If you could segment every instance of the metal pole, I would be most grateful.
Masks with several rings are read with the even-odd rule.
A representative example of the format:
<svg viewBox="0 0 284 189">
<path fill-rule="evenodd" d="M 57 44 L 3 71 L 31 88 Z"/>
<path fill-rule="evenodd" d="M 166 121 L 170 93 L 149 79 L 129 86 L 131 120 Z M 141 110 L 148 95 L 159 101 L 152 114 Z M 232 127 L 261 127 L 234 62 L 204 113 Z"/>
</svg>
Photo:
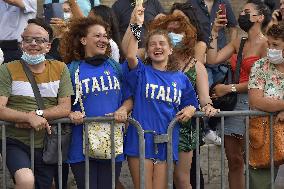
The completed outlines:
<svg viewBox="0 0 284 189">
<path fill-rule="evenodd" d="M 199 147 L 200 143 L 199 145 L 199 131 L 200 133 L 199 124 L 200 119 L 198 116 L 196 119 L 196 143 L 197 141 L 196 146 L 196 188 L 199 189 L 200 189 L 200 159 L 199 155 L 200 157 Z"/>
<path fill-rule="evenodd" d="M 221 188 L 224 189 L 225 189 L 225 167 L 224 148 L 225 148 L 224 145 L 224 116 L 222 116 L 221 119 L 221 146 L 222 144 L 221 153 Z"/>
<path fill-rule="evenodd" d="M 167 150 L 167 158 L 168 170 L 167 175 L 168 189 L 172 189 L 173 187 L 173 158 L 172 139 L 173 129 L 177 122 L 176 118 L 170 122 L 170 123 L 167 130 L 168 137 Z"/>
<path fill-rule="evenodd" d="M 89 149 L 88 134 L 88 124 L 84 124 L 85 136 L 85 189 L 89 189 Z"/>
<path fill-rule="evenodd" d="M 115 125 L 114 121 L 112 121 L 110 126 L 111 134 L 111 159 L 112 175 L 112 189 L 115 189 L 115 145 L 114 136 L 115 138 L 114 133 Z"/>
<path fill-rule="evenodd" d="M 58 123 L 58 132 L 57 130 L 58 136 L 58 179 L 59 189 L 62 189 L 62 149 L 60 148 L 62 148 L 61 144 L 62 146 L 61 128 L 61 123 Z"/>
<path fill-rule="evenodd" d="M 6 189 L 6 128 L 4 124 L 2 126 L 2 168 L 3 174 L 2 179 L 3 189 Z"/>
</svg>

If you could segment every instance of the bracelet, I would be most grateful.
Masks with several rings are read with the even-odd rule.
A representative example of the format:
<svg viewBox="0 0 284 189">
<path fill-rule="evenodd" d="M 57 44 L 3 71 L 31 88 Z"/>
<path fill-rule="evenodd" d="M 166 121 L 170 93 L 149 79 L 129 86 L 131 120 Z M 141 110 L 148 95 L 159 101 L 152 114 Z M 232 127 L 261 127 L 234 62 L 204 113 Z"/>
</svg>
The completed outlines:
<svg viewBox="0 0 284 189">
<path fill-rule="evenodd" d="M 209 102 L 205 104 L 202 108 L 207 107 L 205 106 L 211 105 L 213 108 L 213 103 L 211 102 Z"/>
<path fill-rule="evenodd" d="M 141 40 L 141 38 L 142 26 L 139 25 L 135 23 L 134 24 L 130 24 L 130 29 L 134 36 L 137 40 L 139 43 Z"/>
<path fill-rule="evenodd" d="M 214 35 L 213 36 L 211 32 L 211 35 L 209 36 L 208 47 L 208 51 L 210 49 L 214 49 L 214 48 L 210 46 L 211 42 L 215 39 L 218 39 L 218 34 Z"/>
</svg>

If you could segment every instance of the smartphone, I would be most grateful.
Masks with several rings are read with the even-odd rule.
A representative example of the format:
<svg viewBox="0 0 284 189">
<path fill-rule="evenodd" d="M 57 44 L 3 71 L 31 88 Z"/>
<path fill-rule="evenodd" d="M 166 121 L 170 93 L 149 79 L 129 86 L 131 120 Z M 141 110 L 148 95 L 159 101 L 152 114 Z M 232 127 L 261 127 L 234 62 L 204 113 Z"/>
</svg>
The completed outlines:
<svg viewBox="0 0 284 189">
<path fill-rule="evenodd" d="M 276 16 L 276 17 L 278 21 L 282 21 L 282 15 L 280 11 L 278 11 L 278 16 Z"/>
<path fill-rule="evenodd" d="M 218 14 L 222 15 L 225 15 L 226 17 L 226 7 L 225 3 L 220 3 L 219 6 L 220 13 Z M 226 24 L 226 22 L 221 23 L 224 24 Z"/>
<path fill-rule="evenodd" d="M 49 25 L 51 18 L 59 18 L 64 19 L 64 12 L 62 6 L 62 4 L 60 3 L 52 3 L 48 4 L 45 4 L 44 7 L 44 16 L 45 20 Z"/>
</svg>

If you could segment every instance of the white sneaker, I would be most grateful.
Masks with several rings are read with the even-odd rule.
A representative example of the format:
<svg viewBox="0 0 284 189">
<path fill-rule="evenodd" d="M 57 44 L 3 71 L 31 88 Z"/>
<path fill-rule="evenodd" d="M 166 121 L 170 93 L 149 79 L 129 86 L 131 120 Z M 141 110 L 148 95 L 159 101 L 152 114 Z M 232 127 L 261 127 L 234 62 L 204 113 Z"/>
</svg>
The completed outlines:
<svg viewBox="0 0 284 189">
<path fill-rule="evenodd" d="M 220 146 L 221 146 L 221 138 L 217 135 L 216 131 L 209 130 L 209 132 L 204 136 L 203 141 L 207 144 L 214 144 Z"/>
</svg>

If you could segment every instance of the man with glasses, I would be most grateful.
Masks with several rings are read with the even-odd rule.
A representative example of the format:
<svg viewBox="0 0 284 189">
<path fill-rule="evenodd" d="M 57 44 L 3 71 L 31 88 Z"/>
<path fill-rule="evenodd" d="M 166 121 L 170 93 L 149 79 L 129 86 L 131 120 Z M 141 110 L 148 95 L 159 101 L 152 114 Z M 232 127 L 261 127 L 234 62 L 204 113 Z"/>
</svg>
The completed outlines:
<svg viewBox="0 0 284 189">
<path fill-rule="evenodd" d="M 35 18 L 37 10 L 37 4 L 36 0 L 1 0 L 0 3 L 0 47 L 4 54 L 4 62 L 8 62 L 19 59 L 21 55 L 21 51 L 17 43 L 21 41 L 21 35 L 23 31 L 27 24 L 28 19 Z"/>
<path fill-rule="evenodd" d="M 21 36 L 22 40 L 20 46 L 23 52 L 20 59 L 0 66 L 0 120 L 14 122 L 14 125 L 6 127 L 6 155 L 7 159 L 6 163 L 15 183 L 15 189 L 47 189 L 51 188 L 52 181 L 57 169 L 57 165 L 48 165 L 44 163 L 42 159 L 43 143 L 45 133 L 51 134 L 51 130 L 47 120 L 51 120 L 60 118 L 67 117 L 71 109 L 71 97 L 73 90 L 68 69 L 65 63 L 53 60 L 46 60 L 45 55 L 50 49 L 52 36 L 52 32 L 51 28 L 39 19 L 31 19 Z M 46 109 L 42 110 L 38 108 L 32 87 L 23 69 L 23 63 L 31 70 L 39 89 Z M 34 162 L 34 173 L 31 169 L 30 148 L 30 133 L 31 129 L 35 129 L 34 142 L 35 147 Z"/>
</svg>

